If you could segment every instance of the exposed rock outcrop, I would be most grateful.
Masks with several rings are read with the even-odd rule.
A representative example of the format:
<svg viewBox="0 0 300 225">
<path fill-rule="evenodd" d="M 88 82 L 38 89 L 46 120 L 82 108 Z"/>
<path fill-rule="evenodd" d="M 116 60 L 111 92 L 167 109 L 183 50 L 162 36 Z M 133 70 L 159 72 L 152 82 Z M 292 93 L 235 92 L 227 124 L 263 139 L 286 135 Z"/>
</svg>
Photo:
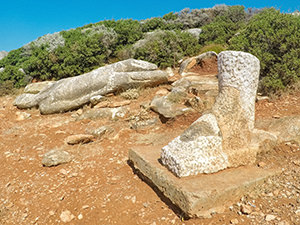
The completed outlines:
<svg viewBox="0 0 300 225">
<path fill-rule="evenodd" d="M 18 108 L 25 108 L 38 107 L 42 114 L 47 114 L 63 112 L 75 109 L 91 101 L 89 100 L 94 96 L 104 95 L 122 90 L 125 90 L 133 86 L 135 87 L 142 86 L 152 86 L 167 82 L 167 73 L 162 71 L 158 70 L 156 65 L 140 60 L 129 59 L 124 61 L 119 62 L 106 66 L 102 67 L 80 76 L 63 79 L 58 81 L 45 90 L 42 91 L 35 95 L 29 94 L 24 94 L 17 97 L 14 103 Z"/>
<path fill-rule="evenodd" d="M 4 51 L 0 51 L 0 60 L 7 56 L 8 54 L 8 52 Z"/>
</svg>

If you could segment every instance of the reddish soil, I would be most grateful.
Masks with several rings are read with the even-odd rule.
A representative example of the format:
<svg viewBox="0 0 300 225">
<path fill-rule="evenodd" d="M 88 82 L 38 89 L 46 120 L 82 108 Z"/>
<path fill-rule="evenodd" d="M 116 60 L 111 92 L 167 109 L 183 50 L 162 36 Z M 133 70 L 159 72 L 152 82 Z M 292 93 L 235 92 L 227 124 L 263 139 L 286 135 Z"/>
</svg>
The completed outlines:
<svg viewBox="0 0 300 225">
<path fill-rule="evenodd" d="M 129 118 L 136 115 L 140 112 L 140 104 L 153 98 L 157 90 L 170 87 L 165 86 L 144 90 L 139 99 L 133 100 L 130 106 L 130 114 L 122 119 L 112 121 L 107 119 L 75 121 L 74 116 L 81 111 L 50 115 L 40 115 L 37 109 L 22 111 L 13 106 L 14 97 L 7 96 L 0 98 L 0 162 L 2 166 L 0 173 L 0 224 L 63 224 L 60 217 L 62 211 L 69 210 L 74 217 L 69 224 L 118 224 L 123 225 L 146 224 L 156 225 L 165 224 L 234 224 L 237 220 L 241 224 L 300 224 L 298 210 L 300 203 L 300 187 L 299 183 L 300 165 L 299 160 L 300 154 L 298 146 L 287 144 L 283 144 L 267 154 L 259 157 L 258 162 L 263 162 L 266 167 L 275 166 L 283 168 L 283 174 L 276 178 L 270 180 L 262 186 L 257 187 L 256 193 L 246 196 L 223 213 L 215 215 L 209 219 L 193 219 L 185 220 L 183 216 L 162 200 L 157 193 L 137 176 L 127 162 L 128 149 L 138 144 L 152 145 L 154 141 L 166 143 L 179 134 L 201 115 L 197 113 L 191 114 L 164 123 L 160 122 L 153 126 L 137 130 L 130 129 Z M 271 102 L 264 100 L 256 104 L 256 112 L 257 118 L 267 118 L 278 115 L 283 116 L 300 114 L 300 92 Z M 96 139 L 92 143 L 72 146 L 66 144 L 64 139 L 70 135 L 86 133 L 86 129 L 97 128 L 104 125 L 109 125 L 115 130 L 100 140 Z M 41 162 L 43 154 L 54 148 L 62 148 L 75 156 L 72 162 L 54 167 L 43 167 Z M 249 214 L 241 213 L 239 204 L 251 204 L 252 210 Z M 31 114 L 31 118 L 18 121 L 16 112 L 26 112 Z M 120 96 L 112 96 L 111 101 L 121 101 Z M 268 222 L 267 215 L 276 216 Z M 157 134 L 163 134 L 165 138 L 161 139 Z M 149 112 L 150 116 L 157 117 L 153 112 Z"/>
<path fill-rule="evenodd" d="M 202 60 L 199 64 L 197 64 L 190 69 L 189 72 L 197 73 L 199 75 L 214 75 L 218 74 L 217 59 L 218 58 L 213 57 L 211 58 Z"/>
</svg>

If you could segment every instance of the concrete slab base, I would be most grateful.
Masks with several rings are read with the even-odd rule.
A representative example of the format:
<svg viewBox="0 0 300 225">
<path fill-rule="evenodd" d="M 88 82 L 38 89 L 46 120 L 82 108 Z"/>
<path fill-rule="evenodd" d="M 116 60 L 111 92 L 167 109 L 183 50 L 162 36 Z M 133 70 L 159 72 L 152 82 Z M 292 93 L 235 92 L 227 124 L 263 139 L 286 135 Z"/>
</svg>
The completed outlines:
<svg viewBox="0 0 300 225">
<path fill-rule="evenodd" d="M 263 182 L 269 177 L 278 174 L 280 171 L 276 169 L 263 169 L 253 166 L 242 167 L 229 169 L 212 174 L 207 175 L 203 174 L 189 177 L 179 178 L 172 174 L 168 169 L 161 165 L 159 161 L 160 155 L 160 148 L 140 146 L 130 150 L 129 153 L 129 159 L 135 169 L 153 183 L 151 184 L 158 188 L 163 195 L 168 198 L 171 202 L 182 210 L 188 217 L 209 218 L 212 213 L 221 213 L 228 207 L 239 200 L 244 194 L 251 192 L 254 188 L 256 186 Z"/>
</svg>

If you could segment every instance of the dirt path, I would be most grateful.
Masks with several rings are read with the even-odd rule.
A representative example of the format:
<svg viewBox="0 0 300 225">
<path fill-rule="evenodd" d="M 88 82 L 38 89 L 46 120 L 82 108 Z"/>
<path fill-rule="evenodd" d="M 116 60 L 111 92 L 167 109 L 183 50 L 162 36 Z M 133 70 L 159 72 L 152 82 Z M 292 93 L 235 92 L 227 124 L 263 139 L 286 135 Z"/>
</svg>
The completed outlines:
<svg viewBox="0 0 300 225">
<path fill-rule="evenodd" d="M 76 121 L 74 116 L 77 112 L 43 116 L 35 109 L 23 111 L 32 114 L 29 119 L 17 121 L 17 113 L 22 112 L 12 105 L 13 97 L 1 97 L 0 102 L 0 162 L 2 166 L 0 172 L 0 224 L 64 224 L 63 219 L 72 219 L 69 224 L 149 224 L 153 225 L 168 224 L 233 224 L 237 222 L 241 224 L 300 224 L 300 178 L 299 146 L 290 144 L 284 144 L 265 156 L 261 156 L 258 160 L 265 167 L 277 165 L 282 168 L 283 172 L 281 176 L 271 180 L 262 187 L 257 187 L 257 192 L 245 197 L 239 202 L 226 210 L 223 214 L 215 215 L 210 219 L 191 219 L 186 221 L 166 204 L 159 197 L 150 187 L 136 176 L 127 162 L 128 149 L 136 145 L 151 145 L 158 142 L 163 142 L 167 143 L 180 133 L 199 117 L 199 114 L 190 114 L 164 124 L 160 122 L 155 125 L 143 130 L 132 130 L 126 118 L 114 121 L 106 120 L 86 120 Z M 256 114 L 258 118 L 267 118 L 277 115 L 281 116 L 299 114 L 300 93 L 272 102 L 264 101 L 257 103 L 257 110 Z M 101 140 L 96 140 L 90 144 L 72 146 L 65 144 L 65 138 L 73 134 L 85 133 L 87 129 L 96 128 L 107 124 L 112 127 L 114 131 Z M 41 161 L 43 154 L 53 148 L 62 148 L 74 155 L 74 160 L 70 163 L 48 168 L 42 166 Z M 155 88 L 138 100 L 133 100 L 130 109 L 132 115 L 138 112 L 140 103 L 151 99 L 159 88 Z M 251 213 L 240 212 L 240 204 L 250 205 Z"/>
</svg>

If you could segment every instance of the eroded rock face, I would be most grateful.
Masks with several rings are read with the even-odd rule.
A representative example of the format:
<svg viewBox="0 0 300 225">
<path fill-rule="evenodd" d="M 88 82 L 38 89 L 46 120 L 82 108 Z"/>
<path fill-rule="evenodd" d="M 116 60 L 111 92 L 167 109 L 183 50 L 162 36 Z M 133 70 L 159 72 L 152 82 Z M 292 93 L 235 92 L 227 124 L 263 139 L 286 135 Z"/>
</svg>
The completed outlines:
<svg viewBox="0 0 300 225">
<path fill-rule="evenodd" d="M 91 98 L 95 96 L 104 95 L 115 92 L 119 90 L 125 90 L 133 86 L 137 87 L 140 86 L 151 86 L 166 82 L 167 80 L 167 73 L 157 70 L 157 65 L 139 60 L 130 59 L 119 62 L 106 66 L 102 67 L 80 76 L 63 79 L 58 81 L 45 90 L 40 92 L 34 96 L 32 95 L 25 94 L 18 96 L 14 103 L 19 108 L 29 108 L 37 106 L 42 114 L 47 114 L 63 112 L 75 109 L 87 103 L 89 103 Z"/>
<path fill-rule="evenodd" d="M 218 56 L 218 66 L 219 72 L 218 76 L 219 82 L 219 93 L 211 113 L 202 116 L 186 130 L 183 134 L 172 141 L 162 149 L 161 158 L 162 163 L 168 167 L 174 173 L 179 177 L 193 175 L 200 173 L 213 173 L 228 167 L 235 167 L 248 164 L 255 162 L 257 152 L 260 145 L 257 141 L 265 141 L 257 138 L 253 142 L 252 140 L 258 133 L 256 129 L 254 136 L 255 102 L 260 66 L 259 61 L 256 57 L 248 53 L 233 51 L 223 51 Z M 274 136 L 270 135 L 264 135 L 265 138 L 271 137 L 273 141 Z"/>
</svg>

